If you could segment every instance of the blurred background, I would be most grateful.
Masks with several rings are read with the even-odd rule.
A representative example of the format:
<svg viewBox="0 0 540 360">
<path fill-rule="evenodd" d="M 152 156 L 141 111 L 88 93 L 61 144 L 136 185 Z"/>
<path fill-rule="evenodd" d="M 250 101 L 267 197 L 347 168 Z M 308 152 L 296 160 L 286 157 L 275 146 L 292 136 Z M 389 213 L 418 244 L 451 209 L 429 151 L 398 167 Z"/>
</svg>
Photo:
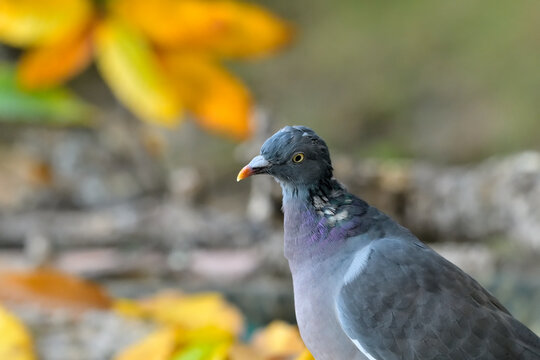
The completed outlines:
<svg viewBox="0 0 540 360">
<path fill-rule="evenodd" d="M 0 359 L 16 359 L 14 349 L 27 349 L 20 359 L 226 359 L 309 359 L 293 328 L 282 322 L 257 330 L 277 319 L 295 323 L 289 270 L 282 253 L 282 223 L 279 188 L 272 180 L 257 178 L 236 184 L 236 172 L 257 153 L 264 140 L 283 125 L 308 125 L 327 141 L 332 153 L 336 175 L 351 191 L 391 214 L 437 250 L 479 280 L 521 321 L 540 333 L 540 42 L 539 3 L 534 1 L 494 3 L 483 0 L 446 3 L 423 0 L 391 2 L 300 0 L 295 1 L 125 0 L 0 0 L 0 301 L 8 311 L 0 320 L 21 334 L 0 351 Z M 144 345 L 155 355 L 145 358 Z"/>
</svg>

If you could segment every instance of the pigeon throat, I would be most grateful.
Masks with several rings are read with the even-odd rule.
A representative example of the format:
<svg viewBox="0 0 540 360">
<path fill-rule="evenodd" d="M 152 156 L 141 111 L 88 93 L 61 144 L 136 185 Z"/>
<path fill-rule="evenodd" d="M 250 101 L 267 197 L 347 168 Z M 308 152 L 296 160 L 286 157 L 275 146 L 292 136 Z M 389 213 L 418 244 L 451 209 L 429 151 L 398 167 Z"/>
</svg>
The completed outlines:
<svg viewBox="0 0 540 360">
<path fill-rule="evenodd" d="M 284 216 L 285 242 L 285 256 L 289 261 L 291 265 L 303 263 L 307 260 L 312 261 L 321 261 L 337 251 L 348 234 L 356 228 L 356 222 L 352 220 L 357 214 L 353 196 L 346 191 L 337 181 L 333 180 L 327 187 L 300 188 L 296 191 L 291 190 L 291 197 L 284 196 L 283 208 Z M 284 187 L 284 194 L 289 190 Z"/>
<path fill-rule="evenodd" d="M 285 205 L 289 202 L 299 202 L 310 205 L 317 210 L 321 210 L 325 207 L 330 206 L 331 200 L 339 196 L 345 191 L 342 185 L 336 180 L 332 178 L 323 178 L 317 183 L 308 185 L 302 184 L 295 184 L 290 182 L 286 182 L 276 178 L 282 189 L 283 199 L 283 204 Z"/>
<path fill-rule="evenodd" d="M 289 184 L 281 183 L 283 194 L 283 210 L 285 214 L 296 213 L 303 214 L 303 217 L 311 218 L 330 228 L 350 218 L 350 206 L 353 202 L 353 198 L 343 187 L 338 181 L 332 179 L 321 183 L 316 186 L 309 187 L 305 186 L 301 187 L 294 187 Z"/>
</svg>

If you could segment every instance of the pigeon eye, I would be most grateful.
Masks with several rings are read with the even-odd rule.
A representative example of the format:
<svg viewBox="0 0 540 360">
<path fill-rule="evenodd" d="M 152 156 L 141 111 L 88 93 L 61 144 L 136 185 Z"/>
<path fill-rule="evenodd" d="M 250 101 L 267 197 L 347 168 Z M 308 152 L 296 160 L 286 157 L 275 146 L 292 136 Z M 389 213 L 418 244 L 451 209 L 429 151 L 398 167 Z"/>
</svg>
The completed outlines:
<svg viewBox="0 0 540 360">
<path fill-rule="evenodd" d="M 302 162 L 303 161 L 305 156 L 304 155 L 303 153 L 295 153 L 297 154 L 293 155 L 293 159 L 292 157 L 293 162 L 298 163 Z"/>
</svg>

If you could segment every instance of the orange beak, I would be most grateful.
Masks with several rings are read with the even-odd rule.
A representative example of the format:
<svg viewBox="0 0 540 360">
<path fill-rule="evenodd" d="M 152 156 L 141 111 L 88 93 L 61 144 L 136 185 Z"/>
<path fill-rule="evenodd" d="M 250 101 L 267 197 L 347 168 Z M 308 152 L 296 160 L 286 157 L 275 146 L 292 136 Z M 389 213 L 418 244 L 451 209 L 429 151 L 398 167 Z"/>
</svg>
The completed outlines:
<svg viewBox="0 0 540 360">
<path fill-rule="evenodd" d="M 237 178 L 237 182 L 242 180 L 254 174 L 254 173 L 252 169 L 249 165 L 247 165 L 243 167 L 238 174 Z"/>
<path fill-rule="evenodd" d="M 266 171 L 270 165 L 270 164 L 262 155 L 258 155 L 251 160 L 250 163 L 242 168 L 237 177 L 237 181 L 242 180 L 250 176 L 263 173 L 266 173 Z"/>
</svg>

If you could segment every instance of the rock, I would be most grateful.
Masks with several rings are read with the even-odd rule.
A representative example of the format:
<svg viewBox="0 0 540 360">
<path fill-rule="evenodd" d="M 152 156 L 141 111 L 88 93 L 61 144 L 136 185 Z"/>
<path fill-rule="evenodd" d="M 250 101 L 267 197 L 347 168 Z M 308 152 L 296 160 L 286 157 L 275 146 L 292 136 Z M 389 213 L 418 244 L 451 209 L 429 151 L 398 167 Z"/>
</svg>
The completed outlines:
<svg viewBox="0 0 540 360">
<path fill-rule="evenodd" d="M 350 162 L 336 161 L 336 175 L 355 193 L 394 216 L 406 226 L 410 228 L 424 240 L 434 240 L 438 238 L 452 239 L 459 241 L 500 236 L 519 241 L 522 245 L 540 251 L 540 158 L 540 152 L 526 152 L 506 157 L 494 157 L 476 165 L 462 166 L 440 166 L 424 163 L 367 160 L 359 162 L 356 166 Z"/>
</svg>

